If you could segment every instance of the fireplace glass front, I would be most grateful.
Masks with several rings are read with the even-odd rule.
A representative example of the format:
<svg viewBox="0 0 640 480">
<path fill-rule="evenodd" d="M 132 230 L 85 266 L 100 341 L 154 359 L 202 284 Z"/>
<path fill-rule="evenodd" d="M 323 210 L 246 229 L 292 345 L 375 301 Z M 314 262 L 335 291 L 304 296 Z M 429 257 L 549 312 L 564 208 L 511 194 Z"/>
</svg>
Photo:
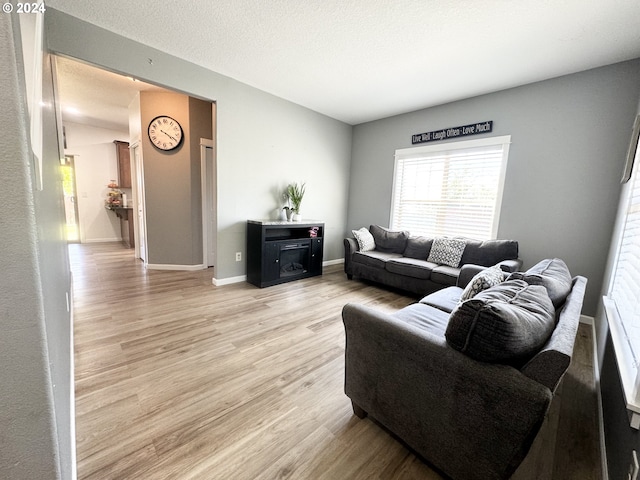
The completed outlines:
<svg viewBox="0 0 640 480">
<path fill-rule="evenodd" d="M 279 259 L 280 269 L 280 278 L 285 278 L 300 275 L 307 273 L 309 265 L 309 254 L 310 246 L 309 242 L 303 242 L 299 243 L 288 243 L 280 245 L 280 255 Z"/>
</svg>

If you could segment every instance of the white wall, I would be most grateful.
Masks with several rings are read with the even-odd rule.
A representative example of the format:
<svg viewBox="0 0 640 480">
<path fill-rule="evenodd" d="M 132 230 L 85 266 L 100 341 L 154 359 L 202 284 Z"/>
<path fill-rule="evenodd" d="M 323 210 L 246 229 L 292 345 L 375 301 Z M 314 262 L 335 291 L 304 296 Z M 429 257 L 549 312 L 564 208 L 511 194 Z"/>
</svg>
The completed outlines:
<svg viewBox="0 0 640 480">
<path fill-rule="evenodd" d="M 118 180 L 116 148 L 114 140 L 129 141 L 129 134 L 126 130 L 118 131 L 68 122 L 64 122 L 67 142 L 67 148 L 65 154 L 74 156 L 80 233 L 81 243 L 113 241 L 121 240 L 120 222 L 114 213 L 105 208 L 104 203 L 109 189 L 106 185 L 113 179 Z M 130 188 L 128 194 L 131 199 Z"/>
<path fill-rule="evenodd" d="M 41 70 L 43 82 L 41 115 L 42 129 L 42 184 L 35 179 L 34 157 L 31 152 L 25 81 L 17 14 L 0 16 L 0 80 L 3 90 L 0 100 L 2 135 L 0 139 L 0 177 L 5 181 L 0 193 L 0 202 L 5 210 L 0 215 L 2 228 L 0 264 L 0 429 L 0 479 L 71 479 L 75 468 L 74 463 L 73 396 L 70 315 L 68 308 L 70 297 L 70 272 L 63 226 L 64 215 L 57 134 L 53 104 L 52 76 L 48 61 Z M 29 61 L 38 47 L 31 45 L 25 56 Z"/>
</svg>

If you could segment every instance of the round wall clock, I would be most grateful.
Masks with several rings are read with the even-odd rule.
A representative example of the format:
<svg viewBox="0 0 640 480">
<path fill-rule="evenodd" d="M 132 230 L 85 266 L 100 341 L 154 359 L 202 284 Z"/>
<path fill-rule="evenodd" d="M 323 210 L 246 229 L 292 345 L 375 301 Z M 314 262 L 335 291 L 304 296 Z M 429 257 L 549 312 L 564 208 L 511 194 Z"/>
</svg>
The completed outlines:
<svg viewBox="0 0 640 480">
<path fill-rule="evenodd" d="M 154 118 L 150 123 L 148 129 L 148 135 L 151 142 L 159 149 L 166 151 L 172 150 L 178 147 L 182 140 L 183 132 L 181 125 L 174 119 L 168 116 L 162 115 Z"/>
</svg>

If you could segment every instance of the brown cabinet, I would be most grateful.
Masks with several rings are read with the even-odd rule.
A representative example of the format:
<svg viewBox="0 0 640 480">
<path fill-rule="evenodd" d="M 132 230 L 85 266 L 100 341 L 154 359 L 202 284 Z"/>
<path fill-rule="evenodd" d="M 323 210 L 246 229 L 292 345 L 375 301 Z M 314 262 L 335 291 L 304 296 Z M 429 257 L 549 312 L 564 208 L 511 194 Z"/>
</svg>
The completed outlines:
<svg viewBox="0 0 640 480">
<path fill-rule="evenodd" d="M 116 145 L 116 149 L 118 165 L 118 184 L 120 188 L 131 188 L 131 175 L 130 158 L 129 143 L 115 140 L 114 143 Z"/>
<path fill-rule="evenodd" d="M 129 248 L 135 248 L 135 241 L 133 219 L 133 209 L 129 207 L 125 208 L 120 206 L 113 206 L 108 209 L 113 211 L 120 220 L 122 241 L 125 246 Z"/>
</svg>

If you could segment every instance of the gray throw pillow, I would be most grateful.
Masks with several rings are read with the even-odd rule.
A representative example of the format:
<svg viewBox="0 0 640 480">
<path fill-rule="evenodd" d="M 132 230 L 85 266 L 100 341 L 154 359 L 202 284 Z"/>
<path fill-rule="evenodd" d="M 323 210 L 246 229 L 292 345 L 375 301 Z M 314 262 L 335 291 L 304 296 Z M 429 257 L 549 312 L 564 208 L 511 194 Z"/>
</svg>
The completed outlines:
<svg viewBox="0 0 640 480">
<path fill-rule="evenodd" d="M 476 274 L 467 285 L 460 296 L 460 301 L 465 301 L 473 297 L 479 293 L 487 289 L 500 283 L 504 280 L 504 273 L 498 265 L 486 269 Z"/>
<path fill-rule="evenodd" d="M 564 261 L 558 258 L 546 259 L 533 266 L 525 272 L 513 272 L 508 279 L 517 279 L 526 281 L 529 285 L 540 285 L 546 288 L 548 294 L 556 309 L 563 305 L 572 288 L 572 278 L 568 268 Z"/>
<path fill-rule="evenodd" d="M 479 241 L 475 240 L 467 240 L 467 244 L 462 261 L 463 264 L 474 264 L 484 266 L 492 266 L 504 260 L 514 259 L 518 258 L 518 242 L 513 240 L 499 240 L 494 240 Z"/>
<path fill-rule="evenodd" d="M 403 253 L 406 247 L 408 239 L 410 235 L 408 231 L 393 231 L 377 225 L 371 225 L 369 230 L 374 238 L 376 246 L 376 250 L 387 253 Z"/>
<path fill-rule="evenodd" d="M 376 246 L 374 239 L 370 232 L 364 227 L 363 227 L 358 230 L 352 230 L 352 233 L 358 244 L 359 251 L 363 252 L 375 250 Z"/>
<path fill-rule="evenodd" d="M 426 260 L 428 256 L 433 242 L 433 238 L 424 237 L 420 236 L 408 237 L 407 244 L 405 250 L 403 254 L 404 257 L 412 258 L 422 260 Z"/>
<path fill-rule="evenodd" d="M 451 313 L 445 336 L 450 346 L 474 359 L 486 362 L 508 364 L 520 367 L 547 342 L 555 327 L 555 310 L 544 288 L 536 285 L 530 285 L 521 280 L 509 280 L 481 292 L 471 299 L 461 303 Z"/>
<path fill-rule="evenodd" d="M 430 262 L 450 266 L 456 268 L 458 267 L 466 246 L 466 241 L 464 240 L 451 238 L 440 238 L 442 237 L 434 239 L 429 255 L 427 259 Z"/>
</svg>

